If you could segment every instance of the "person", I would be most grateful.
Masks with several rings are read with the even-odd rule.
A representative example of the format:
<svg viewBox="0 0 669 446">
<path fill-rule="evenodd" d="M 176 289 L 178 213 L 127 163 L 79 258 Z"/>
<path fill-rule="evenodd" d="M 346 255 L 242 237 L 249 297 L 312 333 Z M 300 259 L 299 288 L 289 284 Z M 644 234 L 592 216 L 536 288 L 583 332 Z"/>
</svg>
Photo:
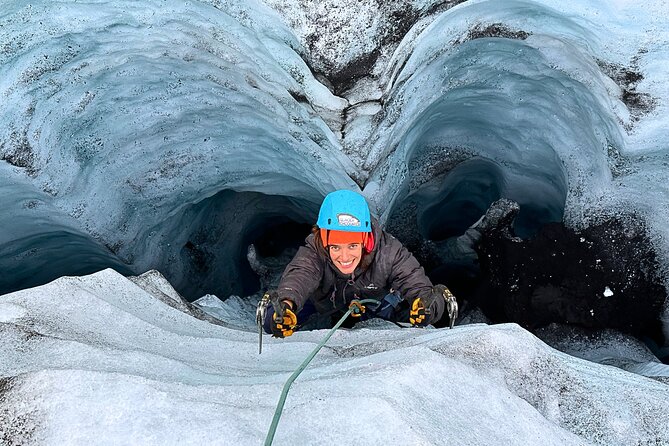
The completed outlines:
<svg viewBox="0 0 669 446">
<path fill-rule="evenodd" d="M 441 319 L 448 302 L 457 309 L 457 301 L 444 285 L 433 286 L 422 267 L 412 254 L 395 238 L 380 228 L 378 221 L 372 218 L 366 201 L 362 195 L 348 190 L 337 190 L 327 195 L 321 205 L 316 226 L 283 272 L 277 290 L 268 291 L 265 296 L 269 301 L 264 317 L 263 326 L 265 332 L 281 338 L 292 335 L 299 323 L 315 315 L 330 316 L 329 321 L 336 321 L 346 312 L 352 300 L 375 299 L 381 303 L 365 306 L 365 311 L 355 321 L 376 317 L 396 322 L 410 322 L 413 326 L 424 327 Z"/>
</svg>

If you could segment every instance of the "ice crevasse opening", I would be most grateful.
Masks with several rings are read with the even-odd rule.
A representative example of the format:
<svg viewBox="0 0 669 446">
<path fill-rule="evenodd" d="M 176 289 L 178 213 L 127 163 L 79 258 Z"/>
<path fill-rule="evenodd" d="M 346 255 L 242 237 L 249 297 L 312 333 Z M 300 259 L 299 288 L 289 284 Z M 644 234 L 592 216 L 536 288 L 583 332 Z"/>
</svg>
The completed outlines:
<svg viewBox="0 0 669 446">
<path fill-rule="evenodd" d="M 521 206 L 513 226 L 516 235 L 529 241 L 553 222 L 587 234 L 586 246 L 611 246 L 610 256 L 630 259 L 622 267 L 634 271 L 634 251 L 616 251 L 616 236 L 625 236 L 645 250 L 643 278 L 657 293 L 651 306 L 661 320 L 668 272 L 666 161 L 669 37 L 661 0 L 647 4 L 642 13 L 631 1 L 605 6 L 589 1 L 571 5 L 549 0 L 494 2 L 400 2 L 374 10 L 358 3 L 342 1 L 336 13 L 301 6 L 299 2 L 210 2 L 9 1 L 0 17 L 0 169 L 1 233 L 0 238 L 0 293 L 41 284 L 63 275 L 82 274 L 110 266 L 127 275 L 157 268 L 189 300 L 208 293 L 222 297 L 257 293 L 261 282 L 247 260 L 249 244 L 276 269 L 308 232 L 324 194 L 336 188 L 361 190 L 384 225 L 416 252 L 435 274 L 442 274 L 438 247 L 463 234 L 497 199 L 508 198 Z M 476 283 L 494 278 L 507 270 L 492 263 Z M 508 262 L 508 257 L 494 255 L 505 242 L 488 245 L 491 262 Z M 476 297 L 472 283 L 462 283 L 462 295 Z M 554 251 L 580 254 L 577 248 L 555 244 Z M 608 286 L 618 298 L 624 281 Z M 549 284 L 539 299 L 549 299 L 554 285 Z"/>
</svg>

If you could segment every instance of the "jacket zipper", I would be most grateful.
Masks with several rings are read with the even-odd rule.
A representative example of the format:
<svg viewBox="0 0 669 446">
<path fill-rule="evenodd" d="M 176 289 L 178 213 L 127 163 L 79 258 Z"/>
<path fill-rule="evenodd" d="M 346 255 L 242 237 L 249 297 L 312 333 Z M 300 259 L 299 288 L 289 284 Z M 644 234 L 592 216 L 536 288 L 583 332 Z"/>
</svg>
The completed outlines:
<svg viewBox="0 0 669 446">
<path fill-rule="evenodd" d="M 345 292 L 347 287 L 350 285 L 354 285 L 354 273 L 352 273 L 351 278 L 347 279 L 342 290 L 342 302 L 345 308 L 347 303 Z M 334 289 L 330 297 L 330 300 L 334 309 L 338 308 L 336 304 L 336 296 L 337 290 L 336 281 L 335 279 Z"/>
<path fill-rule="evenodd" d="M 342 300 L 345 306 L 347 305 L 347 301 L 345 293 L 347 286 L 352 285 L 350 286 L 354 285 L 354 280 L 355 280 L 354 276 L 354 272 L 352 272 L 351 275 L 352 276 L 348 279 L 347 280 L 343 290 L 342 291 Z"/>
</svg>

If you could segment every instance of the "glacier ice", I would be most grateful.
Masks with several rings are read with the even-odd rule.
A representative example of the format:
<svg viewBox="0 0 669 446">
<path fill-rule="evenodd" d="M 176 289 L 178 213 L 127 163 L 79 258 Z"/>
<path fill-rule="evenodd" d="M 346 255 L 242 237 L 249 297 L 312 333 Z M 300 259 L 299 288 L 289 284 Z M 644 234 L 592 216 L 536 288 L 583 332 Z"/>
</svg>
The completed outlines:
<svg viewBox="0 0 669 446">
<path fill-rule="evenodd" d="M 325 193 L 335 188 L 354 187 L 355 166 L 338 151 L 339 144 L 321 117 L 341 109 L 343 100 L 334 96 L 313 78 L 299 55 L 299 44 L 271 10 L 259 4 L 204 2 L 174 3 L 167 8 L 162 2 L 96 2 L 83 5 L 77 2 L 15 2 L 8 2 L 3 13 L 0 93 L 3 101 L 0 157 L 18 168 L 7 170 L 6 181 L 27 177 L 35 194 L 46 192 L 45 201 L 76 220 L 68 224 L 92 236 L 136 272 L 159 266 L 182 289 L 187 288 L 188 274 L 172 266 L 184 255 L 184 244 L 203 230 L 211 214 L 224 213 L 223 218 L 236 219 L 227 207 L 251 207 L 245 193 L 262 193 L 270 203 L 273 196 L 296 202 L 293 220 L 305 221 L 304 212 L 313 211 Z M 234 258 L 234 248 L 225 244 L 238 234 L 216 234 L 205 241 L 215 250 L 227 251 L 225 257 Z M 237 220 L 251 228 L 265 217 L 246 211 L 252 221 Z M 8 215 L 17 212 L 20 204 L 9 202 Z M 34 232 L 50 231 L 35 221 Z M 51 255 L 36 260 L 46 264 L 54 261 Z"/>
<path fill-rule="evenodd" d="M 666 159 L 667 27 L 662 1 L 648 2 L 642 13 L 628 0 L 605 6 L 589 0 L 572 6 L 552 0 L 508 1 L 502 9 L 492 1 L 402 1 L 375 11 L 354 1 L 312 3 L 293 0 L 251 2 L 213 1 L 186 2 L 5 2 L 2 20 L 0 157 L 12 166 L 3 175 L 3 188 L 18 183 L 52 210 L 71 231 L 91 240 L 92 262 L 80 271 L 124 265 L 136 273 L 157 267 L 191 300 L 209 292 L 222 295 L 243 294 L 258 286 L 244 261 L 246 247 L 278 224 L 311 224 L 321 196 L 336 187 L 362 188 L 383 221 L 401 219 L 408 204 L 419 199 L 424 210 L 404 224 L 426 236 L 461 232 L 476 220 L 496 197 L 512 198 L 522 205 L 516 225 L 520 235 L 532 235 L 544 222 L 564 220 L 575 227 L 629 208 L 638 209 L 649 222 L 661 254 L 667 259 L 666 230 L 664 164 Z M 4 286 L 4 291 L 45 282 L 64 273 L 30 264 L 53 265 L 54 256 L 47 250 L 21 265 L 33 282 Z M 323 84 L 367 58 L 369 67 L 351 78 L 358 80 L 335 96 Z M 17 224 L 49 240 L 49 231 L 39 218 Z M 4 219 L 24 213 L 18 200 L 8 199 Z M 32 252 L 13 229 L 14 251 Z M 653 107 L 641 112 L 629 98 L 644 98 Z M 443 209 L 432 218 L 431 208 Z"/>
<path fill-rule="evenodd" d="M 248 321 L 250 300 L 233 296 L 222 307 L 214 296 L 252 295 L 259 289 L 258 264 L 248 264 L 250 245 L 259 257 L 279 258 L 303 239 L 325 193 L 339 187 L 361 190 L 383 222 L 400 235 L 414 234 L 420 246 L 449 246 L 500 197 L 521 204 L 514 230 L 528 238 L 549 222 L 561 221 L 577 231 L 625 215 L 641 220 L 657 253 L 664 286 L 669 283 L 668 182 L 669 17 L 666 1 L 562 2 L 555 0 L 464 1 L 404 0 L 374 9 L 358 1 L 247 0 L 159 1 L 7 0 L 0 19 L 0 294 L 35 286 L 65 275 L 83 275 L 109 267 L 127 276 L 158 268 L 188 301 L 208 294 L 194 307 L 156 276 L 137 281 L 149 294 L 110 271 L 1 297 L 0 419 L 16 433 L 27 425 L 36 439 L 82 444 L 101 437 L 95 425 L 103 412 L 108 442 L 260 442 L 274 401 L 269 396 L 321 335 L 305 332 L 282 344 L 273 342 L 260 363 Z M 452 333 L 401 331 L 377 327 L 340 333 L 317 360 L 282 421 L 283 439 L 298 435 L 303 409 L 330 417 L 329 406 L 340 410 L 335 418 L 361 407 L 377 415 L 363 440 L 370 444 L 386 443 L 411 431 L 419 444 L 470 443 L 624 444 L 667 439 L 654 427 L 666 425 L 666 388 L 653 381 L 557 354 L 515 325 L 473 326 Z M 569 353 L 657 377 L 665 370 L 649 357 L 610 357 L 558 342 Z M 431 386 L 448 377 L 452 391 L 409 404 L 408 377 L 425 374 Z M 345 385 L 351 375 L 385 382 L 363 401 Z M 444 417 L 433 430 L 406 417 L 407 409 Z M 301 444 L 329 443 L 339 431 L 310 431 Z M 314 391 L 330 392 L 328 401 L 309 398 Z M 529 421 L 519 427 L 505 410 Z M 665 338 L 669 338 L 669 316 L 664 313 Z M 238 416 L 231 424 L 226 414 L 233 409 Z M 451 406 L 471 403 L 458 414 Z M 212 417 L 221 429 L 210 430 Z"/>
<path fill-rule="evenodd" d="M 260 444 L 265 437 L 284 381 L 324 335 L 324 331 L 300 332 L 285 340 L 268 338 L 262 355 L 257 354 L 257 333 L 208 323 L 155 297 L 156 288 L 166 295 L 176 295 L 155 271 L 134 282 L 109 269 L 85 277 L 63 277 L 42 287 L 7 294 L 0 303 L 0 437 L 9 444 Z M 447 330 L 400 329 L 393 326 L 338 331 L 293 385 L 273 444 L 311 445 L 353 441 L 365 444 L 485 444 L 624 445 L 668 442 L 669 388 L 664 384 L 619 369 L 579 359 L 554 350 L 515 324 L 494 325 L 474 324 Z"/>
</svg>

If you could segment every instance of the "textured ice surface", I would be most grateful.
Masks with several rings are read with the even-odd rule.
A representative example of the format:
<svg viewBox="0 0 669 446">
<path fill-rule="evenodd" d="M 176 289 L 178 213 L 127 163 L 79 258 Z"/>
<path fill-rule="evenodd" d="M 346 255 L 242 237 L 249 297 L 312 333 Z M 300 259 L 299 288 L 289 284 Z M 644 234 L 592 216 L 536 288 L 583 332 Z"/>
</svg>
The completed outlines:
<svg viewBox="0 0 669 446">
<path fill-rule="evenodd" d="M 90 276 L 60 279 L 44 286 L 4 296 L 0 304 L 0 437 L 24 444 L 259 444 L 265 438 L 284 381 L 323 336 L 325 331 L 299 332 L 284 341 L 266 337 L 263 355 L 257 354 L 257 334 L 210 324 L 164 303 L 118 273 L 106 270 Z M 612 367 L 599 365 L 557 352 L 514 324 L 491 326 L 480 324 L 445 330 L 383 328 L 339 330 L 291 388 L 274 444 L 323 445 L 340 442 L 367 444 L 496 444 L 603 445 L 660 444 L 669 441 L 665 427 L 669 421 L 669 386 Z M 155 273 L 143 278 L 143 286 L 164 289 L 164 281 Z"/>
<path fill-rule="evenodd" d="M 299 44 L 273 11 L 256 2 L 90 2 L 4 2 L 0 34 L 0 94 L 3 106 L 0 121 L 0 157 L 17 167 L 4 172 L 2 184 L 22 182 L 31 195 L 47 195 L 42 200 L 77 221 L 68 223 L 104 242 L 112 252 L 142 273 L 160 257 L 166 265 L 178 254 L 194 230 L 199 204 L 221 191 L 252 191 L 299 198 L 303 207 L 315 206 L 326 192 L 336 188 L 353 187 L 354 165 L 338 151 L 339 144 L 324 120 L 333 109 L 336 115 L 345 103 L 316 81 L 298 54 Z M 23 201 L 9 200 L 3 212 L 18 214 Z M 31 224 L 34 232 L 45 233 L 51 229 L 37 221 Z"/>
<path fill-rule="evenodd" d="M 552 324 L 537 331 L 537 336 L 553 347 L 570 355 L 602 364 L 610 365 L 664 382 L 669 384 L 669 365 L 661 363 L 647 346 L 637 339 L 612 330 L 588 330 Z"/>
<path fill-rule="evenodd" d="M 667 1 L 578 1 L 468 1 L 449 9 L 434 9 L 438 2 L 402 2 L 422 14 L 402 40 L 385 42 L 371 76 L 339 99 L 320 83 L 303 60 L 312 24 L 283 24 L 278 14 L 257 1 L 11 1 L 2 2 L 0 31 L 0 267 L 14 286 L 26 286 L 55 277 L 123 263 L 136 272 L 159 266 L 180 287 L 189 280 L 206 288 L 238 281 L 248 245 L 266 224 L 287 215 L 299 222 L 312 222 L 321 196 L 335 188 L 365 185 L 364 192 L 384 219 L 408 193 L 422 194 L 428 206 L 451 193 L 468 204 L 487 201 L 482 192 L 472 198 L 456 191 L 471 177 L 489 179 L 492 190 L 519 202 L 539 222 L 563 217 L 576 226 L 599 214 L 638 210 L 650 221 L 659 251 L 669 251 L 666 167 L 668 161 L 669 31 Z M 138 281 L 148 292 L 109 270 L 92 276 L 62 279 L 47 286 L 3 296 L 0 302 L 0 441 L 39 444 L 258 444 L 264 438 L 283 382 L 322 337 L 322 332 L 299 333 L 284 342 L 267 338 L 264 354 L 257 356 L 257 335 L 246 317 L 249 303 L 235 299 L 225 309 L 232 329 L 191 316 L 197 313 L 154 276 Z M 338 332 L 293 387 L 277 435 L 277 443 L 313 445 L 349 442 L 356 431 L 362 444 L 545 444 L 668 444 L 668 390 L 661 383 L 615 368 L 580 360 L 555 351 L 515 325 L 473 325 L 446 331 L 375 327 Z M 357 36 L 383 36 L 385 23 L 367 9 L 353 18 L 349 9 L 336 18 L 359 27 Z M 369 49 L 349 37 L 316 42 L 342 55 L 341 68 Z M 636 372 L 660 377 L 651 360 L 633 356 Z M 596 360 L 605 349 L 590 345 L 572 352 Z M 310 13 L 295 9 L 295 23 Z M 624 367 L 619 355 L 609 363 Z M 268 1 L 273 6 L 297 3 Z"/>
<path fill-rule="evenodd" d="M 124 262 L 137 274 L 157 267 L 192 298 L 217 290 L 212 275 L 228 283 L 243 275 L 244 251 L 261 226 L 281 214 L 300 222 L 311 222 L 322 195 L 335 188 L 361 186 L 383 221 L 406 196 L 418 194 L 431 206 L 446 198 L 480 212 L 485 203 L 502 196 L 519 201 L 527 227 L 562 219 L 577 227 L 600 215 L 637 210 L 649 219 L 660 250 L 668 252 L 666 187 L 669 36 L 665 1 L 607 3 L 588 0 L 574 4 L 552 0 L 459 2 L 405 1 L 384 5 L 347 1 L 319 3 L 296 0 L 238 1 L 20 1 L 4 1 L 0 27 L 0 158 L 9 164 L 0 181 L 3 187 L 24 188 L 16 197 L 35 197 L 76 236 L 91 237 L 91 270 Z M 33 245 L 20 238 L 24 230 L 48 240 L 51 226 L 22 209 L 23 201 L 3 196 L 3 222 L 19 214 L 0 253 L 30 253 Z M 351 78 L 364 77 L 338 98 L 315 77 L 312 68 L 326 76 L 348 71 Z M 30 277 L 54 259 L 47 252 L 28 255 L 23 268 Z M 469 187 L 468 176 L 490 187 Z M 247 244 L 238 247 L 235 233 Z"/>
<path fill-rule="evenodd" d="M 620 88 L 596 65 L 599 60 L 625 64 L 638 55 L 639 47 L 631 45 L 634 40 L 620 42 L 615 12 L 611 10 L 611 23 L 600 10 L 584 8 L 572 13 L 571 5 L 558 5 L 553 2 L 506 2 L 503 9 L 494 1 L 465 2 L 443 13 L 418 35 L 402 42 L 389 66 L 392 76 L 387 86 L 385 114 L 372 141 L 366 165 L 370 169 L 389 156 L 389 170 L 375 170 L 375 177 L 384 178 L 388 184 L 380 189 L 389 194 L 397 194 L 407 178 L 425 176 L 424 172 L 411 170 L 411 161 L 421 156 L 448 157 L 453 148 L 465 148 L 468 152 L 497 162 L 502 176 L 500 194 L 527 206 L 544 207 L 549 215 L 556 216 L 564 207 L 569 221 L 579 224 L 593 206 L 600 207 L 601 201 L 616 202 L 607 151 L 609 145 L 621 151 L 626 147 L 626 136 L 622 124 L 630 122 L 629 113 L 620 98 Z M 502 38 L 486 38 L 493 24 L 502 29 Z M 629 52 L 627 61 L 622 60 L 621 45 Z M 611 53 L 612 39 L 616 39 L 617 53 Z M 489 30 L 479 37 L 471 29 Z M 665 150 L 661 142 L 654 147 Z"/>
</svg>

